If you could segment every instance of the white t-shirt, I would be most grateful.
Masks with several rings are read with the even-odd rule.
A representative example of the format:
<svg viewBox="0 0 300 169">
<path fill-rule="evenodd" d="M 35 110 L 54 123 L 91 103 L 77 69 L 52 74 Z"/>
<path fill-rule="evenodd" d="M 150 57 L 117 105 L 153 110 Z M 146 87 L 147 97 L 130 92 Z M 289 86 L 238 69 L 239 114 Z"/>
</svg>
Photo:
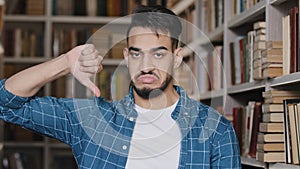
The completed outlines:
<svg viewBox="0 0 300 169">
<path fill-rule="evenodd" d="M 157 169 L 162 168 L 160 169 L 178 168 L 181 144 L 181 133 L 176 121 L 172 119 L 171 115 L 177 104 L 178 100 L 176 103 L 171 106 L 164 109 L 158 110 L 153 110 L 145 109 L 135 104 L 136 111 L 138 112 L 138 115 L 134 129 L 129 152 L 128 159 L 126 165 L 126 169 L 153 169 L 153 168 Z"/>
</svg>

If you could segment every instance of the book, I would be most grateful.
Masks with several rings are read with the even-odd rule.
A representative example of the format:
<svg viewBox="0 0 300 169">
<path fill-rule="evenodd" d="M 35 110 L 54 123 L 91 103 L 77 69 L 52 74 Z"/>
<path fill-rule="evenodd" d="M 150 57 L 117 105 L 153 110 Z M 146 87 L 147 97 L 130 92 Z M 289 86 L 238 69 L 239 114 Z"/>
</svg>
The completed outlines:
<svg viewBox="0 0 300 169">
<path fill-rule="evenodd" d="M 246 134 L 242 131 L 244 131 L 245 123 L 245 111 L 244 107 L 234 107 L 233 110 L 233 126 L 235 130 L 239 143 L 239 146 L 241 154 L 243 154 L 243 146 L 245 141 L 244 138 L 243 134 Z"/>
<path fill-rule="evenodd" d="M 263 116 L 263 121 L 266 122 L 284 122 L 283 117 L 284 119 L 284 114 L 282 113 L 264 113 Z"/>
<path fill-rule="evenodd" d="M 272 78 L 275 77 L 282 76 L 282 67 L 266 67 L 268 68 L 263 68 L 263 77 L 266 78 L 270 78 L 268 77 Z M 265 103 L 270 103 L 269 101 Z"/>
<path fill-rule="evenodd" d="M 270 103 L 268 104 L 264 103 L 262 106 L 262 111 L 263 113 L 274 112 L 283 112 L 284 110 L 283 108 L 283 104 L 274 104 Z"/>
<path fill-rule="evenodd" d="M 265 41 L 266 39 L 266 35 L 262 34 L 261 35 L 255 36 L 255 41 Z"/>
<path fill-rule="evenodd" d="M 284 142 L 284 134 L 272 133 L 258 133 L 258 137 L 257 139 L 258 141 L 256 142 L 261 143 L 276 142 Z"/>
<path fill-rule="evenodd" d="M 230 59 L 231 75 L 231 84 L 234 85 L 236 84 L 236 77 L 235 79 L 236 74 L 234 73 L 236 73 L 235 66 L 236 68 L 235 63 L 236 62 L 235 59 L 234 44 L 233 42 L 230 42 L 229 46 L 230 52 Z"/>
<path fill-rule="evenodd" d="M 290 9 L 289 13 L 290 17 L 290 32 L 291 44 L 290 49 L 291 47 L 290 64 L 290 73 L 294 73 L 294 72 L 298 71 L 297 68 L 297 62 L 298 46 L 297 42 L 298 34 L 297 36 L 298 26 L 297 20 L 298 12 L 298 6 L 296 6 L 291 9 Z"/>
<path fill-rule="evenodd" d="M 248 48 L 247 46 L 248 52 L 247 51 L 248 55 L 248 60 L 250 61 L 248 61 L 250 69 L 249 72 L 249 82 L 253 82 L 254 80 L 253 72 L 254 66 L 253 67 L 254 57 L 254 48 L 253 44 L 254 46 L 255 31 L 251 31 L 249 32 L 248 33 Z"/>
<path fill-rule="evenodd" d="M 258 21 L 260 22 L 255 22 L 253 26 L 254 30 L 263 29 L 261 28 L 266 28 L 266 22 L 262 21 Z"/>
<path fill-rule="evenodd" d="M 262 93 L 263 97 L 266 98 L 281 97 L 299 97 L 300 99 L 300 91 L 288 90 L 278 90 L 272 89 L 267 91 L 266 91 Z"/>
<path fill-rule="evenodd" d="M 291 49 L 290 44 L 291 46 L 290 35 L 290 15 L 289 15 L 282 17 L 282 28 L 283 50 L 283 75 L 286 75 L 290 73 L 290 61 Z"/>
<path fill-rule="evenodd" d="M 291 97 L 287 96 L 282 96 L 284 97 L 279 97 L 267 98 L 265 99 L 265 103 L 283 103 L 284 100 L 289 99 L 296 99 L 300 97 L 296 96 L 289 96 Z"/>
<path fill-rule="evenodd" d="M 256 31 L 256 34 L 259 35 L 265 35 L 266 33 L 266 29 L 260 29 Z"/>
<path fill-rule="evenodd" d="M 257 160 L 263 162 L 285 162 L 285 156 L 284 152 L 257 152 Z"/>
<path fill-rule="evenodd" d="M 254 53 L 254 59 L 257 60 L 262 58 L 262 51 L 264 50 L 255 50 Z"/>
<path fill-rule="evenodd" d="M 255 101 L 249 101 L 247 106 L 246 107 L 246 111 L 244 133 L 245 142 L 243 146 L 245 156 L 246 155 L 248 155 L 250 151 L 250 147 L 251 141 L 252 131 L 254 119 L 254 113 Z"/>
<path fill-rule="evenodd" d="M 266 50 L 262 51 L 262 57 L 267 57 L 271 55 L 272 56 L 282 56 L 283 52 L 282 53 L 282 48 L 273 48 L 269 49 L 269 48 Z"/>
<path fill-rule="evenodd" d="M 258 42 L 254 42 L 254 51 L 261 50 L 265 50 L 267 48 L 266 45 L 265 41 L 256 41 Z"/>
<path fill-rule="evenodd" d="M 297 32 L 298 37 L 297 38 L 298 42 L 297 44 L 298 46 L 297 47 L 298 51 L 297 55 L 298 53 L 298 72 L 300 69 L 300 48 L 299 50 L 300 46 L 300 28 L 299 23 L 300 25 L 300 19 L 299 15 L 300 11 L 298 11 L 298 13 L 297 18 L 298 16 L 298 23 L 296 24 L 298 29 L 297 31 L 298 33 Z M 300 9 L 300 0 L 298 0 L 298 10 Z"/>
<path fill-rule="evenodd" d="M 282 49 L 283 47 L 283 41 L 270 41 L 266 42 L 267 44 L 267 48 L 270 49 Z"/>
<path fill-rule="evenodd" d="M 250 137 L 249 154 L 248 152 L 249 156 L 250 156 L 254 158 L 256 157 L 257 145 L 259 128 L 259 124 L 261 121 L 262 114 L 261 109 L 261 103 L 259 102 L 255 102 L 253 114 L 252 121 L 252 127 Z"/>
<path fill-rule="evenodd" d="M 262 132 L 266 132 L 264 133 L 268 132 L 281 133 L 284 131 L 284 124 L 282 123 L 271 123 L 263 122 L 261 123 L 260 123 L 259 127 L 259 131 Z"/>
<path fill-rule="evenodd" d="M 286 163 L 293 163 L 295 159 L 294 160 L 293 156 L 297 157 L 297 153 L 295 152 L 295 148 L 293 151 L 293 147 L 295 147 L 295 142 L 297 145 L 295 138 L 295 134 L 297 133 L 293 132 L 292 133 L 292 129 L 294 131 L 295 129 L 295 122 L 294 115 L 295 114 L 290 112 L 293 111 L 294 113 L 294 108 L 293 105 L 296 104 L 300 103 L 300 99 L 287 99 L 283 101 L 284 111 L 284 131 L 285 147 L 285 151 Z M 294 120 L 292 120 L 293 118 Z M 299 155 L 298 156 L 299 158 Z M 299 160 L 298 161 L 299 163 Z"/>
<path fill-rule="evenodd" d="M 86 3 L 87 16 L 97 16 L 97 0 L 87 0 Z"/>
<path fill-rule="evenodd" d="M 280 151 L 284 151 L 284 144 L 283 142 L 281 143 L 258 143 L 257 146 L 257 150 L 260 151 L 265 151 L 269 152 L 276 151 L 276 152 Z"/>
<path fill-rule="evenodd" d="M 295 109 L 295 105 L 293 104 L 288 104 L 288 109 L 289 125 L 290 133 L 291 147 L 292 163 L 295 164 L 299 164 L 299 153 L 298 155 L 299 144 L 297 140 L 297 136 L 296 131 L 297 133 L 296 124 L 296 118 L 295 113 L 296 113 Z"/>
<path fill-rule="evenodd" d="M 235 84 L 241 84 L 242 82 L 242 72 L 243 68 L 241 66 L 242 60 L 241 62 L 242 55 L 241 57 L 240 46 L 240 41 L 245 37 L 239 36 L 241 37 L 237 37 L 234 41 L 234 60 L 235 66 L 234 64 L 235 68 L 234 67 L 235 71 Z"/>
<path fill-rule="evenodd" d="M 26 14 L 31 15 L 44 15 L 45 11 L 44 13 L 45 9 L 45 0 L 26 0 Z"/>
<path fill-rule="evenodd" d="M 97 16 L 107 16 L 107 7 L 106 9 L 107 4 L 107 0 L 98 0 L 97 3 Z M 133 1 L 130 1 L 127 3 L 132 2 L 133 4 Z"/>
<path fill-rule="evenodd" d="M 281 56 L 269 56 L 267 57 L 263 57 L 261 62 L 264 64 L 279 63 L 281 63 L 280 67 L 283 67 L 282 61 L 283 63 L 283 57 Z"/>
</svg>

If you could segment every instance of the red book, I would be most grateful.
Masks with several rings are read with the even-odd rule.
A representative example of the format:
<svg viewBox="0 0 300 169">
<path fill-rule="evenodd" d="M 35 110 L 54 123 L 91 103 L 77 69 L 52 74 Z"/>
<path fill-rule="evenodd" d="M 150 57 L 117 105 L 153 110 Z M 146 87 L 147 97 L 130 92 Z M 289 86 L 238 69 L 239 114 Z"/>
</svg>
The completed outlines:
<svg viewBox="0 0 300 169">
<path fill-rule="evenodd" d="M 239 116 L 238 118 L 239 107 L 234 107 L 233 110 L 233 126 L 237 136 L 239 131 L 238 128 L 238 121 L 237 123 Z"/>
<path fill-rule="evenodd" d="M 290 19 L 290 29 L 291 37 L 291 48 L 290 65 L 290 73 L 298 72 L 297 71 L 297 63 L 298 43 L 298 38 L 297 31 L 298 33 L 297 27 L 298 29 L 297 23 L 298 23 L 297 19 L 298 13 L 298 8 L 297 6 L 293 8 L 289 11 Z"/>
<path fill-rule="evenodd" d="M 238 137 L 240 152 L 242 152 L 243 144 L 243 133 L 244 129 L 243 127 L 244 123 L 243 121 L 245 120 L 243 108 L 241 107 L 234 107 L 233 110 L 233 126 L 236 133 L 237 139 Z"/>
<path fill-rule="evenodd" d="M 257 144 L 257 140 L 259 129 L 259 123 L 261 122 L 262 112 L 262 107 L 261 103 L 257 102 L 256 101 L 254 108 L 253 118 L 253 122 L 251 136 L 249 151 L 248 155 L 249 154 L 252 158 L 255 158 L 256 156 Z"/>
</svg>

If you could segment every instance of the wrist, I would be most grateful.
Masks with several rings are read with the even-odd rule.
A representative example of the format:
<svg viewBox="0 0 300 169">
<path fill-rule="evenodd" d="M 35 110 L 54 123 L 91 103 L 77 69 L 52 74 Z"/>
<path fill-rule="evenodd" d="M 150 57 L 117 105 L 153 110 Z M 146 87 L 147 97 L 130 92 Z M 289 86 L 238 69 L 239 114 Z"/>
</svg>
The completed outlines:
<svg viewBox="0 0 300 169">
<path fill-rule="evenodd" d="M 60 63 L 58 63 L 61 70 L 61 73 L 64 75 L 69 74 L 71 72 L 71 68 L 67 58 L 67 54 L 63 54 L 61 55 L 57 58 L 59 62 Z"/>
</svg>

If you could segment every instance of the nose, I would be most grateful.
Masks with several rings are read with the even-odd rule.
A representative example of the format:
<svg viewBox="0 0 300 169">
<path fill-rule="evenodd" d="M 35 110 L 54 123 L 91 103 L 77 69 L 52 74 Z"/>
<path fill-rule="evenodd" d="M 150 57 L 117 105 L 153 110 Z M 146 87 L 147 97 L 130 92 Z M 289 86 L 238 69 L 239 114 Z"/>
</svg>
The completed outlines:
<svg viewBox="0 0 300 169">
<path fill-rule="evenodd" d="M 146 55 L 144 55 L 141 65 L 141 71 L 143 71 L 145 73 L 152 71 L 154 68 L 153 61 L 152 63 L 151 57 L 151 55 L 150 57 L 147 53 Z"/>
</svg>

